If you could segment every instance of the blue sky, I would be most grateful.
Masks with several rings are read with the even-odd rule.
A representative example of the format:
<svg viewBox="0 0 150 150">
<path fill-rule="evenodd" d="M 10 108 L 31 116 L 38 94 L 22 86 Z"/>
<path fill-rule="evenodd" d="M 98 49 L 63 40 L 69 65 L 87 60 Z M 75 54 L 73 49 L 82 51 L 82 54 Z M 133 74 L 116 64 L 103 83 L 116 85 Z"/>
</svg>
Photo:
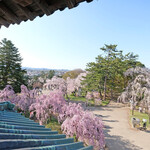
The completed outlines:
<svg viewBox="0 0 150 150">
<path fill-rule="evenodd" d="M 33 21 L 22 22 L 20 25 L 12 25 L 8 28 L 2 27 L 0 30 L 0 40 L 6 38 L 12 41 L 18 49 L 23 59 L 22 66 L 27 67 L 41 68 L 64 69 L 71 69 L 80 68 L 85 69 L 88 62 L 95 61 L 95 57 L 102 53 L 99 48 L 104 46 L 104 44 L 117 44 L 119 50 L 123 50 L 125 53 L 132 52 L 139 55 L 139 60 L 143 63 L 150 68 L 150 10 L 149 8 L 150 4 L 149 0 L 104 0 L 95 0 L 90 3 L 83 2 L 77 7 L 73 9 L 66 9 L 63 11 L 56 11 L 53 15 L 49 16 L 44 16 L 41 18 L 38 17 Z"/>
</svg>

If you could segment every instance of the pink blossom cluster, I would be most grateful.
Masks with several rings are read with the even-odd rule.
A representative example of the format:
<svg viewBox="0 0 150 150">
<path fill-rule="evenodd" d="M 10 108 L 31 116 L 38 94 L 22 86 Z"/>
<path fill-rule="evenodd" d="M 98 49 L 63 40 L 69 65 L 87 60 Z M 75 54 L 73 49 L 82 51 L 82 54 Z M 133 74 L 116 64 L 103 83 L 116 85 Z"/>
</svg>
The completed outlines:
<svg viewBox="0 0 150 150">
<path fill-rule="evenodd" d="M 74 92 L 76 88 L 75 83 L 75 79 L 71 79 L 70 77 L 67 77 L 66 81 L 67 89 L 67 94 L 69 94 L 69 95 Z"/>
<path fill-rule="evenodd" d="M 64 122 L 67 118 L 71 118 L 76 114 L 80 114 L 81 115 L 83 111 L 83 107 L 82 109 L 81 104 L 71 103 L 67 104 L 63 105 L 63 106 L 60 112 L 58 117 L 58 121 L 61 123 Z"/>
<path fill-rule="evenodd" d="M 100 99 L 100 93 L 96 91 L 95 91 L 92 93 L 94 98 L 96 99 Z"/>
<path fill-rule="evenodd" d="M 74 92 L 74 91 L 78 91 L 80 90 L 82 86 L 81 83 L 83 79 L 84 81 L 84 77 L 85 77 L 87 73 L 81 73 L 76 77 L 78 78 L 72 79 L 69 77 L 65 80 L 62 78 L 57 77 L 55 76 L 50 80 L 46 80 L 46 82 L 43 87 L 44 87 L 44 90 L 48 90 L 52 91 L 55 90 L 59 90 L 63 92 L 65 94 L 70 94 Z"/>
<path fill-rule="evenodd" d="M 93 94 L 91 92 L 87 92 L 86 97 L 86 99 L 90 100 L 93 99 Z"/>
<path fill-rule="evenodd" d="M 63 123 L 61 127 L 64 133 L 68 136 L 73 136 L 75 135 L 78 140 L 83 142 L 88 145 L 93 145 L 95 150 L 97 149 L 98 150 L 104 147 L 105 143 L 105 141 L 103 131 L 103 124 L 101 119 L 95 116 L 91 113 L 86 111 L 81 112 L 83 113 L 80 112 L 80 114 L 74 114 L 72 118 L 68 117 Z"/>
<path fill-rule="evenodd" d="M 0 91 L 0 102 L 6 101 L 10 101 L 12 103 L 16 104 L 16 95 L 11 85 L 7 85 L 4 89 Z"/>
<path fill-rule="evenodd" d="M 62 108 L 66 103 L 65 98 L 64 100 L 63 92 L 61 91 L 53 90 L 55 91 L 51 91 L 48 95 L 42 95 L 36 98 L 36 99 L 35 103 L 32 104 L 29 109 L 32 112 L 36 112 L 36 117 L 39 121 L 41 125 L 42 124 L 46 123 L 46 122 L 50 117 L 50 116 L 54 115 L 52 116 L 58 116 L 59 113 L 61 113 Z"/>
<path fill-rule="evenodd" d="M 37 101 L 30 106 L 30 111 L 32 111 L 36 112 L 36 116 L 40 123 L 40 124 L 44 124 L 52 115 L 55 116 L 62 125 L 61 126 L 62 131 L 69 137 L 69 136 L 73 136 L 75 135 L 78 140 L 83 142 L 89 145 L 94 145 L 95 149 L 99 149 L 103 147 L 105 143 L 103 131 L 103 124 L 101 119 L 95 116 L 91 113 L 87 111 L 84 111 L 80 104 L 72 103 L 67 103 L 64 98 L 62 93 L 59 91 L 53 91 L 48 94 L 50 95 L 41 95 L 37 100 Z"/>
<path fill-rule="evenodd" d="M 22 109 L 22 110 L 27 111 L 29 110 L 31 116 L 36 115 L 36 119 L 38 120 L 40 124 L 45 124 L 47 121 L 51 116 L 55 116 L 62 125 L 61 126 L 62 131 L 68 136 L 72 136 L 75 135 L 77 139 L 77 140 L 82 141 L 87 144 L 93 145 L 94 149 L 98 149 L 103 148 L 103 147 L 105 143 L 103 131 L 103 124 L 101 119 L 95 116 L 91 113 L 87 111 L 84 111 L 80 104 L 72 103 L 68 104 L 64 98 L 63 93 L 62 91 L 56 90 L 52 91 L 47 95 L 43 95 L 37 96 L 35 90 L 28 90 L 26 86 L 22 85 L 21 88 L 21 93 L 17 95 L 13 90 L 14 89 L 10 86 L 6 86 L 6 88 L 0 92 L 0 101 L 9 101 L 13 103 Z"/>
<path fill-rule="evenodd" d="M 143 110 L 145 108 L 146 108 L 148 112 L 148 107 L 150 107 L 150 69 L 145 67 L 143 68 L 137 67 L 135 68 L 131 68 L 127 70 L 124 74 L 126 76 L 130 77 L 130 79 L 126 88 L 125 89 L 118 98 L 118 102 L 129 103 L 130 101 L 131 109 L 132 109 L 137 105 L 141 106 Z"/>
<path fill-rule="evenodd" d="M 26 86 L 25 85 L 21 85 L 21 93 L 17 94 L 16 95 L 11 85 L 7 85 L 1 92 L 0 90 L 0 100 L 1 102 L 5 101 L 9 101 L 14 104 L 16 105 L 14 106 L 21 108 L 22 111 L 27 111 L 29 110 L 29 106 L 33 103 L 35 102 L 36 98 L 36 90 L 28 90 Z"/>
<path fill-rule="evenodd" d="M 51 80 L 47 80 L 47 81 L 48 82 L 43 85 L 44 89 L 50 90 L 51 91 L 58 90 L 64 93 L 65 95 L 67 91 L 66 82 L 63 78 L 61 78 L 54 76 Z"/>
<path fill-rule="evenodd" d="M 100 101 L 100 93 L 96 91 L 92 92 L 87 92 L 86 97 L 88 100 L 93 99 L 99 99 Z"/>
<path fill-rule="evenodd" d="M 22 93 L 18 94 L 19 95 L 15 98 L 19 100 L 18 101 L 17 106 L 23 110 L 24 111 L 28 111 L 30 106 L 32 106 L 30 105 L 36 101 L 36 97 L 37 95 L 36 90 L 32 89 L 34 90 L 28 90 L 26 86 L 25 85 L 21 85 L 21 92 Z"/>
</svg>

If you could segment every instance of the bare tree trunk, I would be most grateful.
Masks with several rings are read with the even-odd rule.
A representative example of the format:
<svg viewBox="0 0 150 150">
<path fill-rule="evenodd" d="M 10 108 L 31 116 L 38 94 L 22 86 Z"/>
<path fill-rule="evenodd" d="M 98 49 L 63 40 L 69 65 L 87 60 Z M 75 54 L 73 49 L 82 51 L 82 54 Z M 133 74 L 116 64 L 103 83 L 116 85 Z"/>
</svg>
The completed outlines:
<svg viewBox="0 0 150 150">
<path fill-rule="evenodd" d="M 70 100 L 67 93 L 66 94 L 66 99 L 69 100 Z"/>
<path fill-rule="evenodd" d="M 111 88 L 111 100 L 113 100 L 113 90 Z"/>
<path fill-rule="evenodd" d="M 102 93 L 103 92 L 99 91 L 100 95 L 100 99 L 102 99 L 103 98 Z"/>
<path fill-rule="evenodd" d="M 126 82 L 124 77 L 124 90 L 126 87 Z"/>
<path fill-rule="evenodd" d="M 149 125 L 150 123 L 150 106 L 148 105 L 147 111 L 149 119 Z"/>
<path fill-rule="evenodd" d="M 105 76 L 104 83 L 104 100 L 106 100 L 106 86 L 107 80 L 107 76 Z"/>
<path fill-rule="evenodd" d="M 132 117 L 134 114 L 134 106 L 132 109 Z"/>
</svg>

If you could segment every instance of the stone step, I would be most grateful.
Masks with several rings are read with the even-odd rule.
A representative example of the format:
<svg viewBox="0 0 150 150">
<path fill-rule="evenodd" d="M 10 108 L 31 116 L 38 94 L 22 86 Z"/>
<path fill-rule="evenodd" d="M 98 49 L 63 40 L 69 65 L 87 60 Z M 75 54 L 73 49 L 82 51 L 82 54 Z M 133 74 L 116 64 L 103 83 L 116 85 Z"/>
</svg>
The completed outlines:
<svg viewBox="0 0 150 150">
<path fill-rule="evenodd" d="M 22 118 L 27 118 L 25 116 L 19 115 L 12 115 L 6 114 L 8 115 L 4 114 L 5 115 L 1 114 L 0 113 L 0 117 L 8 117 L 13 118 L 11 117 Z"/>
<path fill-rule="evenodd" d="M 28 127 L 22 126 L 12 125 L 0 124 L 0 128 L 13 129 L 26 130 L 32 130 L 45 131 L 51 131 L 51 129 L 49 128 L 45 128 L 31 127 L 33 126 Z"/>
<path fill-rule="evenodd" d="M 4 115 L 15 116 L 25 116 L 20 114 L 21 113 L 11 112 L 6 111 L 2 111 L 1 110 L 0 115 Z"/>
<path fill-rule="evenodd" d="M 21 148 L 32 147 L 47 146 L 55 145 L 64 144 L 72 143 L 74 142 L 74 138 L 67 138 L 69 139 L 63 138 L 65 139 L 55 139 L 47 140 L 49 139 L 39 140 L 31 140 L 33 139 L 27 140 L 19 140 L 21 139 L 15 140 L 0 140 L 0 148 L 4 150 L 4 149 L 8 149 L 6 150 L 10 149 Z"/>
<path fill-rule="evenodd" d="M 64 134 L 59 134 L 45 135 L 30 134 L 19 134 L 5 133 L 0 133 L 0 139 L 57 139 L 66 138 L 66 135 Z"/>
<path fill-rule="evenodd" d="M 1 119 L 9 119 L 14 120 L 12 119 L 25 120 L 29 120 L 34 121 L 30 119 L 25 117 L 14 117 L 4 116 L 0 116 Z"/>
<path fill-rule="evenodd" d="M 18 123 L 14 122 L 4 122 L 0 121 L 0 125 L 1 124 L 13 125 L 24 126 L 31 127 L 31 124 L 29 124 L 23 123 L 23 124 L 19 122 Z M 32 127 L 45 128 L 45 126 L 37 124 L 34 125 L 33 123 Z"/>
<path fill-rule="evenodd" d="M 15 116 L 15 115 L 18 116 L 23 116 L 19 113 L 15 112 L 4 111 L 2 111 L 1 110 L 0 115 L 4 115 Z"/>
<path fill-rule="evenodd" d="M 1 119 L 0 117 L 0 122 L 13 122 L 25 124 L 24 123 L 26 124 L 33 125 L 40 125 L 38 123 L 34 122 L 25 121 L 13 120 Z"/>
<path fill-rule="evenodd" d="M 79 150 L 93 150 L 93 146 L 89 146 L 85 147 L 78 149 Z"/>
<path fill-rule="evenodd" d="M 34 124 L 38 124 L 32 120 L 24 118 L 19 119 L 21 118 L 4 118 L 0 117 L 0 121 L 6 121 L 19 122 L 27 123 Z"/>
<path fill-rule="evenodd" d="M 15 150 L 13 149 L 20 150 L 69 150 L 92 150 L 93 148 L 92 146 L 86 147 L 84 147 L 83 142 L 78 142 L 74 143 L 74 138 L 66 138 L 66 135 L 62 134 L 58 134 L 58 132 L 56 131 L 50 131 L 52 130 L 44 127 L 46 126 L 42 126 L 35 122 L 15 112 L 5 111 L 0 111 L 0 150 Z"/>
<path fill-rule="evenodd" d="M 4 120 L 11 120 L 24 121 L 34 122 L 34 121 L 28 118 L 22 117 L 23 118 L 13 117 L 1 117 L 0 115 L 0 121 L 1 119 Z"/>
<path fill-rule="evenodd" d="M 78 142 L 74 143 L 66 144 L 57 145 L 47 146 L 33 147 L 28 148 L 14 149 L 17 150 L 77 150 L 84 147 L 83 144 L 83 142 Z"/>
<path fill-rule="evenodd" d="M 21 134 L 40 134 L 44 135 L 51 134 L 58 134 L 58 132 L 56 131 L 45 131 L 31 130 L 24 130 L 10 129 L 0 128 L 0 133 L 8 133 Z"/>
<path fill-rule="evenodd" d="M 1 114 L 0 112 L 0 117 L 8 117 L 12 118 L 10 117 L 21 118 L 28 118 L 24 116 L 25 115 L 15 114 Z"/>
</svg>

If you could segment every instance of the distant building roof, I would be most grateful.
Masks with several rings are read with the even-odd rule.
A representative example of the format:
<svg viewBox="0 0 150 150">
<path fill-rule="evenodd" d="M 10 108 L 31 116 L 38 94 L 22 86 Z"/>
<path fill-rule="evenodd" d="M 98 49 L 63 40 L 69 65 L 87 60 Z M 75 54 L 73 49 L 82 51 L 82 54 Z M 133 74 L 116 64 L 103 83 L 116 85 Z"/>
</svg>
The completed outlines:
<svg viewBox="0 0 150 150">
<path fill-rule="evenodd" d="M 63 11 L 67 6 L 70 9 L 74 7 L 78 6 L 79 3 L 85 1 L 90 2 L 94 0 L 0 0 L 0 28 L 3 24 L 5 27 L 9 27 L 10 24 L 19 24 L 23 21 L 32 20 L 36 18 L 37 16 L 41 17 L 45 14 L 48 16 L 55 12 L 57 10 Z"/>
</svg>

